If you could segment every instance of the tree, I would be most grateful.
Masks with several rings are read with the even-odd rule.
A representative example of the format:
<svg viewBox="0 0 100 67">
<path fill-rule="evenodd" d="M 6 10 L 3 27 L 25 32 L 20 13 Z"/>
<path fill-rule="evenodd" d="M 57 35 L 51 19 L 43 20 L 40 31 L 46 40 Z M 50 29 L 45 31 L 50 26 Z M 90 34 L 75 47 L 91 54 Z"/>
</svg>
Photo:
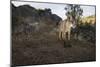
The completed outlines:
<svg viewBox="0 0 100 67">
<path fill-rule="evenodd" d="M 45 11 L 51 14 L 51 9 L 49 8 L 45 8 Z"/>
<path fill-rule="evenodd" d="M 78 25 L 78 24 L 80 20 L 81 15 L 82 17 L 83 9 L 79 6 L 81 5 L 68 4 L 68 6 L 67 4 L 65 8 L 66 12 L 66 15 L 67 17 L 72 16 L 73 19 L 77 25 Z"/>
</svg>

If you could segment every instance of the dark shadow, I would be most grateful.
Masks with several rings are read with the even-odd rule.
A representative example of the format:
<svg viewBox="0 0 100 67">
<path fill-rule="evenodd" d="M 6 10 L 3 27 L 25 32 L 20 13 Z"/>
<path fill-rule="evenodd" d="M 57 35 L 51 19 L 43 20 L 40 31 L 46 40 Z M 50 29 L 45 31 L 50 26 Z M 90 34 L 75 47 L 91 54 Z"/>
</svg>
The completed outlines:
<svg viewBox="0 0 100 67">
<path fill-rule="evenodd" d="M 64 48 L 71 47 L 73 46 L 71 44 L 70 41 L 67 41 L 67 42 L 63 40 L 63 42 Z"/>
</svg>

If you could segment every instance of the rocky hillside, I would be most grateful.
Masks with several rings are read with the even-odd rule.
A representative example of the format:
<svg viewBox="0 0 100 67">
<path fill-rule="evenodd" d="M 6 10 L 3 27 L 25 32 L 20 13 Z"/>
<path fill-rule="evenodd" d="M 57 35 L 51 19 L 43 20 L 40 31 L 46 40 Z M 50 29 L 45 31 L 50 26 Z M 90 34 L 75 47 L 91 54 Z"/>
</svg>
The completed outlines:
<svg viewBox="0 0 100 67">
<path fill-rule="evenodd" d="M 25 32 L 36 31 L 40 31 L 38 32 L 43 31 L 47 31 L 52 29 L 50 28 L 55 28 L 59 21 L 62 20 L 60 17 L 55 14 L 54 15 L 51 11 L 51 9 L 43 9 L 45 10 L 41 9 L 37 9 L 31 6 L 27 5 L 22 5 L 18 7 L 17 7 L 12 4 L 12 31 L 16 33 L 21 32 Z"/>
</svg>

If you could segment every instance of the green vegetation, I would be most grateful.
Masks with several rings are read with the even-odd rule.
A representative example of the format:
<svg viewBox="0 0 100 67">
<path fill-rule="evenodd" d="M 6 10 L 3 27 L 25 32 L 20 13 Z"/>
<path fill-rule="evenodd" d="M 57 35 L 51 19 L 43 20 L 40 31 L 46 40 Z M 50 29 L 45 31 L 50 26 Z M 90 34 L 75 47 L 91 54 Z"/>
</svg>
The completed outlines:
<svg viewBox="0 0 100 67">
<path fill-rule="evenodd" d="M 80 21 L 80 19 L 82 15 L 83 11 L 81 7 L 79 6 L 81 5 L 68 4 L 68 6 L 67 4 L 65 8 L 66 12 L 66 16 L 72 16 L 73 20 L 73 22 L 74 20 L 77 25 Z"/>
</svg>

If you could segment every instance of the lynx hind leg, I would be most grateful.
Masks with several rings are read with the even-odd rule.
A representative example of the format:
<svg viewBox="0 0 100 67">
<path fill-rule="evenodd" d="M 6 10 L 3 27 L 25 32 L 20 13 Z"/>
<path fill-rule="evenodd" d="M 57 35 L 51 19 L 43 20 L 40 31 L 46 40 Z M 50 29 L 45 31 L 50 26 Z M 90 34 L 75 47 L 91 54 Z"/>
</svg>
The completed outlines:
<svg viewBox="0 0 100 67">
<path fill-rule="evenodd" d="M 63 33 L 62 37 L 65 42 L 66 39 L 66 33 Z"/>
</svg>

